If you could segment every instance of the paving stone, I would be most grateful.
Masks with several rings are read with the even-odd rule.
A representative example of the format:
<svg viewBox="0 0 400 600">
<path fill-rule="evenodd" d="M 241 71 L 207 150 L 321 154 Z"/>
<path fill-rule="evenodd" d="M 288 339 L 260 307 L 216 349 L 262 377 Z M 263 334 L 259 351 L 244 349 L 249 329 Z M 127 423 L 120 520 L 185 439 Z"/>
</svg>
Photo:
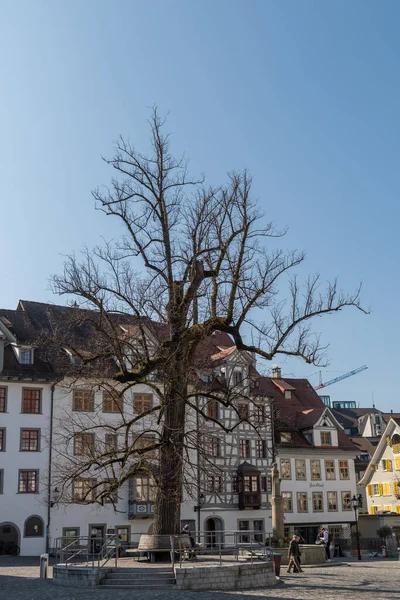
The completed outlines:
<svg viewBox="0 0 400 600">
<path fill-rule="evenodd" d="M 248 596 L 250 600 L 276 600 L 281 599 L 294 600 L 336 600 L 340 599 L 355 600 L 398 600 L 400 596 L 399 587 L 399 561 L 373 559 L 360 562 L 348 562 L 348 566 L 332 565 L 309 569 L 305 568 L 304 573 L 298 575 L 288 574 L 283 570 L 282 579 L 285 583 L 272 588 L 251 590 L 196 592 L 172 590 L 146 590 L 137 591 L 129 590 L 129 595 L 124 591 L 112 590 L 112 600 L 176 600 L 187 600 L 188 596 L 193 596 L 193 600 L 239 600 L 238 596 Z M 0 597 L 12 600 L 103 600 L 110 599 L 110 591 L 106 589 L 74 588 L 53 585 L 51 579 L 43 581 L 39 579 L 38 558 L 33 558 L 0 556 Z M 50 566 L 49 573 L 50 577 L 52 571 Z"/>
</svg>

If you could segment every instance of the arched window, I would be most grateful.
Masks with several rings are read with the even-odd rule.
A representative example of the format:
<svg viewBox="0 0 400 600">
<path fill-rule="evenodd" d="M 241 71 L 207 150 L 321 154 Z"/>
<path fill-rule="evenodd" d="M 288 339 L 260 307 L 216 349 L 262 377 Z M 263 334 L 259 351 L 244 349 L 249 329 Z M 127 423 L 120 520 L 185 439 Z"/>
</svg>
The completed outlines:
<svg viewBox="0 0 400 600">
<path fill-rule="evenodd" d="M 38 516 L 32 516 L 27 518 L 25 522 L 24 531 L 24 537 L 43 537 L 44 533 L 44 524 L 42 518 Z"/>
<path fill-rule="evenodd" d="M 394 434 L 391 439 L 392 445 L 400 444 L 400 435 L 398 434 Z"/>
</svg>

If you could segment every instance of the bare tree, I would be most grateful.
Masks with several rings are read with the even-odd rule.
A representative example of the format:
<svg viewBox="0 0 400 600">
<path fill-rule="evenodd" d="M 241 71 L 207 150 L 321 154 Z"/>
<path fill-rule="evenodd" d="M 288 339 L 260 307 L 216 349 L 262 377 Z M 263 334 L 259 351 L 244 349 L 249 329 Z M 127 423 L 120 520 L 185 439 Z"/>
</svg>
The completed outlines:
<svg viewBox="0 0 400 600">
<path fill-rule="evenodd" d="M 175 159 L 171 153 L 169 136 L 164 133 L 164 121 L 155 109 L 150 120 L 151 134 L 151 152 L 146 156 L 121 137 L 116 145 L 114 158 L 106 161 L 116 172 L 111 187 L 94 191 L 97 208 L 123 224 L 126 232 L 118 241 L 84 251 L 81 260 L 73 255 L 68 258 L 62 275 L 53 277 L 53 287 L 57 294 L 74 294 L 86 307 L 97 310 L 96 330 L 103 339 L 102 351 L 83 358 L 85 363 L 109 356 L 115 357 L 120 369 L 115 379 L 121 386 L 145 382 L 157 389 L 159 434 L 157 444 L 159 460 L 153 533 L 178 533 L 179 510 L 183 477 L 186 415 L 189 407 L 207 417 L 193 399 L 202 390 L 194 388 L 196 365 L 203 342 L 217 330 L 229 334 L 239 350 L 248 351 L 269 360 L 280 355 L 300 357 L 308 363 L 322 364 L 325 348 L 310 327 L 315 316 L 333 313 L 349 306 L 362 310 L 359 299 L 359 288 L 352 294 L 341 293 L 335 280 L 322 292 L 319 276 L 312 276 L 302 285 L 289 272 L 305 260 L 302 252 L 286 252 L 274 248 L 275 239 L 284 234 L 265 221 L 251 195 L 251 179 L 247 171 L 230 173 L 226 184 L 216 187 L 207 187 L 202 179 L 190 179 L 185 158 Z M 132 331 L 121 334 L 122 315 L 132 315 Z M 156 323 L 164 324 L 163 334 L 154 337 L 153 344 L 149 332 Z M 106 465 L 107 457 L 104 453 L 95 459 Z M 262 309 L 263 321 L 256 320 L 253 315 Z M 227 394 L 224 401 L 232 405 L 232 398 Z M 156 375 L 160 385 L 153 383 Z"/>
</svg>

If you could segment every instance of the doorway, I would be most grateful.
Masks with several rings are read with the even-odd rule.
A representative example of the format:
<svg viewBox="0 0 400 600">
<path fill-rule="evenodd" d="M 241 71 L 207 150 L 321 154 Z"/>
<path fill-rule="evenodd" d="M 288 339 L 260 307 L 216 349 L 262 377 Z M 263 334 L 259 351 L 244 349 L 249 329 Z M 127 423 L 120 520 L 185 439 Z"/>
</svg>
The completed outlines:
<svg viewBox="0 0 400 600">
<path fill-rule="evenodd" d="M 18 546 L 20 546 L 20 535 L 18 527 L 12 523 L 6 522 L 0 523 L 0 549 L 5 545 L 3 544 L 8 544 Z"/>
<path fill-rule="evenodd" d="M 106 528 L 106 524 L 90 524 L 89 529 L 90 553 L 98 553 L 103 545 L 105 538 Z"/>
<path fill-rule="evenodd" d="M 223 523 L 221 518 L 217 517 L 210 517 L 205 523 L 205 542 L 207 547 L 219 547 L 221 544 L 221 549 L 223 546 L 224 539 L 223 530 Z"/>
</svg>

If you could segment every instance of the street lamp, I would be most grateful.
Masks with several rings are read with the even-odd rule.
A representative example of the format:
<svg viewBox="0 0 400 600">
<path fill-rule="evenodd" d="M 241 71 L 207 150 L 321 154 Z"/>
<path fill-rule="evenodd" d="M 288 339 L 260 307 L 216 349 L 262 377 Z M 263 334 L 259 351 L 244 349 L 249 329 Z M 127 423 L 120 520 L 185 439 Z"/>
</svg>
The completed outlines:
<svg viewBox="0 0 400 600">
<path fill-rule="evenodd" d="M 198 504 L 194 506 L 194 511 L 198 513 L 197 516 L 197 534 L 198 540 L 200 543 L 201 539 L 200 529 L 201 527 L 201 517 L 200 512 L 205 502 L 205 497 L 203 493 L 200 493 L 198 497 Z"/>
<path fill-rule="evenodd" d="M 354 510 L 355 516 L 356 533 L 357 543 L 357 556 L 359 561 L 363 560 L 362 559 L 361 557 L 360 544 L 359 536 L 358 521 L 358 514 L 357 512 L 360 506 L 360 498 L 354 495 L 351 501 Z"/>
</svg>

